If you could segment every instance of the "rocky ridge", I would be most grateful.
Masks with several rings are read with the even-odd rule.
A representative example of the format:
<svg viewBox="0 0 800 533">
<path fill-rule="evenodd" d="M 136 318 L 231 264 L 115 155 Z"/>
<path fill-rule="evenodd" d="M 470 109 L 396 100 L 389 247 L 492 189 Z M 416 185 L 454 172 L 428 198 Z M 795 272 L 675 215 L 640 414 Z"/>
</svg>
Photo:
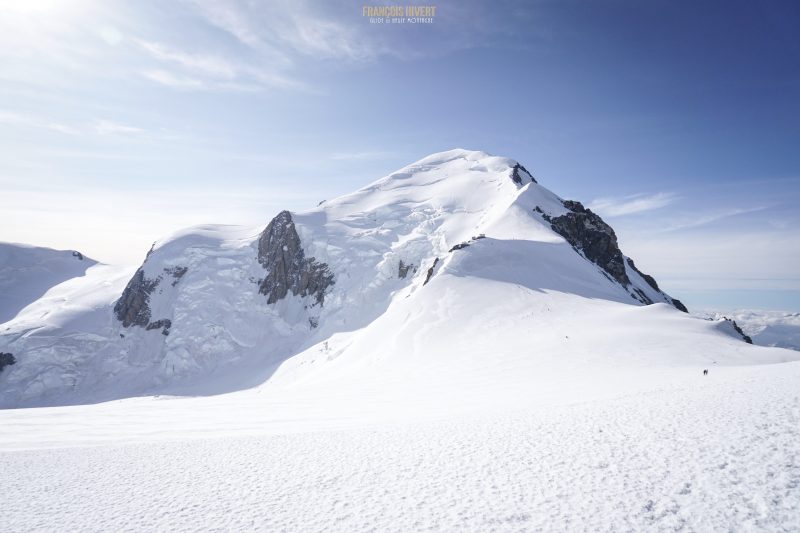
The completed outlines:
<svg viewBox="0 0 800 533">
<path fill-rule="evenodd" d="M 312 296 L 318 305 L 323 305 L 326 290 L 334 284 L 334 277 L 327 264 L 316 261 L 314 257 L 307 258 L 289 211 L 282 211 L 270 222 L 259 238 L 258 245 L 258 261 L 268 272 L 259 285 L 259 292 L 268 296 L 267 303 L 272 304 L 286 297 L 289 292 L 297 296 Z"/>
</svg>

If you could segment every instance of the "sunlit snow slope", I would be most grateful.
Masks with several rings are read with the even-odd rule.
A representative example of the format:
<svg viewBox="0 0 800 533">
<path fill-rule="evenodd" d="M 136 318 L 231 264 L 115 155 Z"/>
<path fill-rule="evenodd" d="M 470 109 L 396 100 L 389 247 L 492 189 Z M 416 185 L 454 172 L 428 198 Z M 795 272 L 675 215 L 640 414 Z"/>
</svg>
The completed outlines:
<svg viewBox="0 0 800 533">
<path fill-rule="evenodd" d="M 97 263 L 93 260 L 85 257 L 77 251 L 56 250 L 20 244 L 0 243 L 0 323 L 9 321 L 27 306 L 42 296 L 52 287 L 68 279 L 81 276 L 91 267 Z"/>
<path fill-rule="evenodd" d="M 280 212 L 266 228 L 207 226 L 192 228 L 157 242 L 124 290 L 117 271 L 88 285 L 59 287 L 59 299 L 47 302 L 47 317 L 33 306 L 0 327 L 0 352 L 12 353 L 16 362 L 0 371 L 0 405 L 6 407 L 84 403 L 145 394 L 211 394 L 253 387 L 364 392 L 407 397 L 410 390 L 452 396 L 487 387 L 500 396 L 548 379 L 599 368 L 691 367 L 779 362 L 795 358 L 797 353 L 746 345 L 728 322 L 695 319 L 617 249 L 613 230 L 579 203 L 564 201 L 543 187 L 516 161 L 479 152 L 452 150 L 427 157 L 363 188 L 302 213 Z M 92 305 L 74 305 L 92 292 Z"/>
</svg>

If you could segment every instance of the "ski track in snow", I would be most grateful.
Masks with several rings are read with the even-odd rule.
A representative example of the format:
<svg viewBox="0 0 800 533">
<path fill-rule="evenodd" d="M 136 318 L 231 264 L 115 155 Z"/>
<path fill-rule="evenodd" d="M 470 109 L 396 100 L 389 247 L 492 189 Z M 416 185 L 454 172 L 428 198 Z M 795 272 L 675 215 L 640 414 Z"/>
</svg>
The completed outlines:
<svg viewBox="0 0 800 533">
<path fill-rule="evenodd" d="M 798 531 L 800 522 L 800 364 L 790 363 L 749 368 L 741 372 L 695 377 L 682 389 L 658 388 L 622 397 L 562 405 L 521 407 L 487 413 L 359 425 L 320 431 L 318 422 L 307 420 L 305 431 L 254 435 L 231 433 L 222 437 L 180 438 L 172 441 L 144 440 L 137 442 L 0 452 L 0 480 L 4 489 L 4 508 L 0 531 L 125 531 L 266 530 L 279 531 L 750 531 Z M 75 432 L 92 425 L 92 417 L 76 416 Z M 53 409 L 51 417 L 70 417 L 70 408 Z M 216 423 L 196 408 L 197 423 Z M 7 449 L 15 435 L 0 434 Z"/>
</svg>

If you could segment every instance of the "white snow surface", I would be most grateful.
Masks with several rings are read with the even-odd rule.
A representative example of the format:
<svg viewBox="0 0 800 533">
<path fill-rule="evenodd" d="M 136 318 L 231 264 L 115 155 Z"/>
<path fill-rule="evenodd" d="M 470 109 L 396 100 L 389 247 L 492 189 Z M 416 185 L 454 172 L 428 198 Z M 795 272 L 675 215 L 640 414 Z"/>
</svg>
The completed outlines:
<svg viewBox="0 0 800 533">
<path fill-rule="evenodd" d="M 712 367 L 708 377 L 695 368 L 611 369 L 565 375 L 555 384 L 545 375 L 513 393 L 514 403 L 498 402 L 493 393 L 506 382 L 488 378 L 465 394 L 444 377 L 430 389 L 410 387 L 404 401 L 386 395 L 338 389 L 296 391 L 258 389 L 201 398 L 138 398 L 92 405 L 0 411 L 0 473 L 5 499 L 0 531 L 192 531 L 201 530 L 360 531 L 796 531 L 800 526 L 800 363 Z"/>
<path fill-rule="evenodd" d="M 6 322 L 14 318 L 19 312 L 42 296 L 52 287 L 69 279 L 82 275 L 97 262 L 75 251 L 69 250 L 58 250 L 21 244 L 0 242 L 0 323 Z"/>
<path fill-rule="evenodd" d="M 321 305 L 295 295 L 270 306 L 257 289 L 265 270 L 256 260 L 259 227 L 202 226 L 158 241 L 142 267 L 148 278 L 162 278 L 151 297 L 152 319 L 171 319 L 171 333 L 121 325 L 111 310 L 132 272 L 99 265 L 56 286 L 0 328 L 0 351 L 14 353 L 19 361 L 0 372 L 0 405 L 18 408 L 0 410 L 0 482 L 6 491 L 0 531 L 75 530 L 193 531 L 198 530 L 365 531 L 627 531 L 796 530 L 800 528 L 800 353 L 745 344 L 726 321 L 701 319 L 681 312 L 631 270 L 632 284 L 658 303 L 643 305 L 551 230 L 539 211 L 554 217 L 566 212 L 559 198 L 523 173 L 523 184 L 510 179 L 516 161 L 457 149 L 427 157 L 360 190 L 293 216 L 307 256 L 328 264 L 336 279 Z M 414 265 L 406 278 L 399 277 L 400 261 Z"/>
</svg>

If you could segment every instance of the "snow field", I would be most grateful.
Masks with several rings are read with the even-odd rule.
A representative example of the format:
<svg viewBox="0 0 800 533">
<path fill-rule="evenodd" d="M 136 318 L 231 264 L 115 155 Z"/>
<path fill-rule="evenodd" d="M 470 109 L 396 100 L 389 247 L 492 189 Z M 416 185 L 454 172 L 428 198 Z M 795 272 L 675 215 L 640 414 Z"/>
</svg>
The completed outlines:
<svg viewBox="0 0 800 533">
<path fill-rule="evenodd" d="M 221 411 L 205 416 L 196 402 L 195 433 L 179 430 L 168 441 L 140 426 L 139 440 L 75 446 L 75 435 L 54 428 L 52 437 L 66 447 L 0 452 L 0 478 L 6 491 L 1 531 L 47 530 L 116 531 L 274 530 L 287 531 L 723 531 L 791 531 L 800 528 L 800 395 L 797 391 L 799 363 L 713 370 L 707 378 L 694 373 L 679 385 L 655 385 L 649 390 L 611 398 L 534 406 L 499 412 L 367 423 L 348 421 L 323 430 L 318 421 L 298 416 L 293 429 L 262 427 L 259 433 L 245 434 L 231 429 L 209 438 Z M 71 418 L 74 407 L 37 409 L 39 417 Z M 93 427 L 95 421 L 87 411 L 71 420 L 74 432 Z M 18 428 L 13 423 L 0 433 L 4 449 L 13 448 Z M 163 404 L 183 402 L 187 416 L 194 400 L 162 400 Z M 166 407 L 167 419 L 177 413 Z"/>
</svg>

